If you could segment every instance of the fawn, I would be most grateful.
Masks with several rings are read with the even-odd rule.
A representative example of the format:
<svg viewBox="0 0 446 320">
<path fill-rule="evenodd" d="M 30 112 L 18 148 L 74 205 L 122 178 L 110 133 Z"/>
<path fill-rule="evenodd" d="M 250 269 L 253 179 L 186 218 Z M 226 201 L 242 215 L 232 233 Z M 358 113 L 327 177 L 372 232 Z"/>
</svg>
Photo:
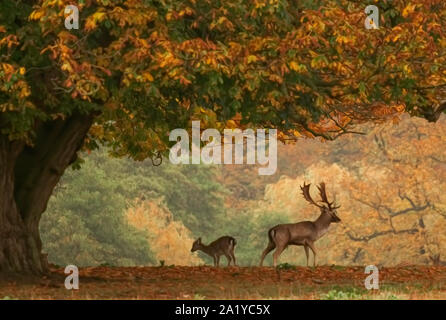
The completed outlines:
<svg viewBox="0 0 446 320">
<path fill-rule="evenodd" d="M 200 250 L 212 257 L 214 261 L 214 266 L 219 266 L 220 255 L 225 255 L 228 261 L 228 267 L 232 260 L 234 267 L 236 264 L 236 259 L 234 253 L 234 249 L 236 244 L 237 244 L 236 240 L 232 237 L 228 236 L 223 236 L 214 241 L 208 245 L 203 244 L 200 237 L 194 242 L 192 247 L 191 252 L 196 252 L 194 251 Z"/>
</svg>

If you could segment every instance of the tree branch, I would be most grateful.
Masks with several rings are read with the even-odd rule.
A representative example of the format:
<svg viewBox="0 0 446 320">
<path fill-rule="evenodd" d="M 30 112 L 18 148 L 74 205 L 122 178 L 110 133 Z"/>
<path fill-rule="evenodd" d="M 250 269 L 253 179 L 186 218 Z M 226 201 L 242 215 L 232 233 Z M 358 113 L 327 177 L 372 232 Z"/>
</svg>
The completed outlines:
<svg viewBox="0 0 446 320">
<path fill-rule="evenodd" d="M 347 232 L 346 234 L 351 240 L 356 241 L 367 242 L 375 238 L 389 234 L 414 234 L 418 232 L 418 228 L 414 228 L 410 229 L 406 229 L 397 231 L 398 230 L 389 230 L 376 232 L 372 234 L 364 236 L 354 236 L 351 232 Z"/>
</svg>

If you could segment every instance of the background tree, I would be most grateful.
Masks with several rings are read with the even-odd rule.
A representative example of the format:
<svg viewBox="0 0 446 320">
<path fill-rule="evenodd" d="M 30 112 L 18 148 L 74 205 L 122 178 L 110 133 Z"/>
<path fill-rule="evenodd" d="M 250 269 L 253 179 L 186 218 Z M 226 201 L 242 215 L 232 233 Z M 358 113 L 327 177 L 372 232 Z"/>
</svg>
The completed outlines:
<svg viewBox="0 0 446 320">
<path fill-rule="evenodd" d="M 135 195 L 131 182 L 135 184 L 137 180 L 128 175 L 128 162 L 120 161 L 116 159 L 107 159 L 106 152 L 98 152 L 88 157 L 85 161 L 82 172 L 68 169 L 63 179 L 58 185 L 45 213 L 42 218 L 40 226 L 44 252 L 48 253 L 48 260 L 57 265 L 63 266 L 74 264 L 78 266 L 113 265 L 126 266 L 152 264 L 156 262 L 153 252 L 143 233 L 127 223 L 125 214 L 130 197 Z"/>
<path fill-rule="evenodd" d="M 68 170 L 57 186 L 40 223 L 44 252 L 48 253 L 48 260 L 58 265 L 65 265 L 73 263 L 79 266 L 106 264 L 116 266 L 158 264 L 161 259 L 170 264 L 181 264 L 198 263 L 199 259 L 191 257 L 190 250 L 189 232 L 209 238 L 218 231 L 218 221 L 222 221 L 225 212 L 224 205 L 225 188 L 217 182 L 217 170 L 211 166 L 196 166 L 163 164 L 157 167 L 152 165 L 151 161 L 135 162 L 129 159 L 121 159 L 111 158 L 105 150 L 96 150 L 84 158 L 81 171 Z M 169 227 L 171 231 L 171 237 L 166 231 Z M 172 250 L 176 250 L 174 259 Z"/>
<path fill-rule="evenodd" d="M 191 236 L 190 232 L 183 224 L 181 220 L 175 218 L 163 202 L 163 199 L 142 200 L 137 200 L 131 208 L 126 213 L 128 221 L 138 229 L 144 231 L 151 248 L 155 253 L 157 261 L 162 265 L 199 265 L 203 261 L 195 254 L 191 254 L 190 250 L 194 240 Z"/>
</svg>

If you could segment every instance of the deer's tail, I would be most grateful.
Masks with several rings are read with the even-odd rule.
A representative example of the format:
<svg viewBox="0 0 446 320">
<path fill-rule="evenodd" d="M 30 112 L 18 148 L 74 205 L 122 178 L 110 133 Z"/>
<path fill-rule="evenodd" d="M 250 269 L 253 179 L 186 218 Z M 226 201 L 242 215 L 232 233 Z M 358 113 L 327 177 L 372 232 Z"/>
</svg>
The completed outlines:
<svg viewBox="0 0 446 320">
<path fill-rule="evenodd" d="M 275 244 L 274 238 L 275 236 L 276 231 L 275 228 L 271 228 L 268 232 L 268 235 L 270 243 Z"/>
<path fill-rule="evenodd" d="M 234 247 L 235 247 L 237 243 L 236 239 L 235 238 L 231 238 L 229 242 L 233 248 Z"/>
</svg>

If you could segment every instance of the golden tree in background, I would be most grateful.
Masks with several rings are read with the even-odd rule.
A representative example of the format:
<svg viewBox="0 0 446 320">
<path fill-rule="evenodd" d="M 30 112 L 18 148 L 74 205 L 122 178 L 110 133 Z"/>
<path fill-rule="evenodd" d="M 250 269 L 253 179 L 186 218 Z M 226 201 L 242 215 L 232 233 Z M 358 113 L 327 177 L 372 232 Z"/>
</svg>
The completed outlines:
<svg viewBox="0 0 446 320">
<path fill-rule="evenodd" d="M 307 205 L 301 195 L 299 186 L 305 181 L 315 183 L 326 181 L 329 193 L 336 196 L 336 201 L 343 206 L 338 211 L 343 223 L 335 226 L 317 245 L 321 249 L 320 264 L 377 264 L 394 265 L 408 263 L 424 264 L 446 256 L 446 195 L 444 191 L 446 187 L 446 121 L 443 119 L 433 126 L 423 120 L 405 118 L 397 125 L 390 125 L 369 128 L 366 136 L 345 137 L 334 143 L 325 144 L 326 157 L 314 159 L 314 164 L 308 167 L 303 174 L 294 179 L 284 176 L 276 183 L 267 186 L 263 205 L 273 210 L 287 213 L 293 221 L 314 220 L 318 214 L 317 210 Z M 299 248 L 293 250 L 281 260 L 294 259 L 298 256 L 298 264 L 303 262 L 303 249 Z M 310 150 L 299 150 L 300 155 Z"/>
<path fill-rule="evenodd" d="M 161 264 L 168 265 L 196 265 L 202 263 L 201 259 L 197 255 L 190 252 L 191 246 L 194 240 L 191 236 L 189 230 L 179 221 L 174 220 L 173 215 L 164 204 L 161 198 L 156 200 L 137 200 L 132 207 L 128 209 L 126 215 L 129 223 L 138 229 L 146 232 L 148 241 L 157 259 Z"/>
</svg>

